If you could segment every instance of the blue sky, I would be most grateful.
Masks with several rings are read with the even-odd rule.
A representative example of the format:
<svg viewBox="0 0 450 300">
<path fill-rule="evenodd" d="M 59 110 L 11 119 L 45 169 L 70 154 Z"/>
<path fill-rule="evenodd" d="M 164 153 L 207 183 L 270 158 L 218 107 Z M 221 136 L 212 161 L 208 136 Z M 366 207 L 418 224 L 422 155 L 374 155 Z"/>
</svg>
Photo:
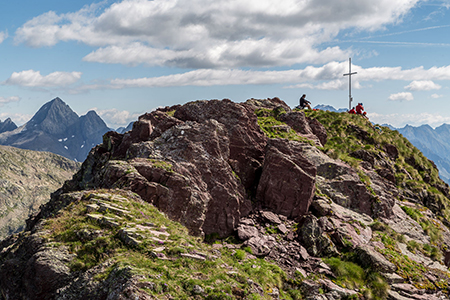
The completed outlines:
<svg viewBox="0 0 450 300">
<path fill-rule="evenodd" d="M 250 98 L 279 97 L 292 107 L 298 104 L 299 98 L 304 92 L 313 105 L 326 104 L 339 108 L 348 107 L 348 78 L 342 75 L 348 71 L 348 58 L 352 57 L 352 70 L 358 73 L 352 77 L 352 94 L 355 104 L 362 101 L 371 120 L 396 126 L 429 124 L 434 127 L 450 122 L 450 1 L 386 0 L 242 0 L 219 1 L 193 0 L 146 0 L 102 1 L 19 0 L 3 1 L 0 16 L 0 120 L 10 118 L 19 125 L 27 121 L 45 103 L 59 96 L 80 116 L 93 109 L 113 128 L 126 125 L 142 114 L 160 106 L 168 106 L 201 99 L 230 99 L 239 103 Z"/>
</svg>

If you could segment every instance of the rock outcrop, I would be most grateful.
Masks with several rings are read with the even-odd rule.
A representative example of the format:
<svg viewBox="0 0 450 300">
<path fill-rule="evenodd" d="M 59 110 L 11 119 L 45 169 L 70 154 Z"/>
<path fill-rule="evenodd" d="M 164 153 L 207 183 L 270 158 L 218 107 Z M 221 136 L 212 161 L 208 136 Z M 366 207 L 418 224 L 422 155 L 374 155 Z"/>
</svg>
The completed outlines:
<svg viewBox="0 0 450 300">
<path fill-rule="evenodd" d="M 5 299 L 129 299 L 179 298 L 244 299 L 252 298 L 276 299 L 448 299 L 450 229 L 446 220 L 450 215 L 449 188 L 439 179 L 434 165 L 417 151 L 407 146 L 407 141 L 387 129 L 380 133 L 360 116 L 317 111 L 311 112 L 292 110 L 279 98 L 234 103 L 229 100 L 198 101 L 161 109 L 142 115 L 127 133 L 107 132 L 103 138 L 103 143 L 93 148 L 77 174 L 52 196 L 52 200 L 27 222 L 27 231 L 3 240 L 0 245 L 0 289 Z M 191 235 L 216 242 L 212 245 L 198 244 L 175 229 L 173 221 L 181 223 Z M 155 207 L 172 221 L 152 211 Z M 205 247 L 201 252 L 194 247 Z M 231 258 L 240 260 L 231 264 Z"/>
</svg>

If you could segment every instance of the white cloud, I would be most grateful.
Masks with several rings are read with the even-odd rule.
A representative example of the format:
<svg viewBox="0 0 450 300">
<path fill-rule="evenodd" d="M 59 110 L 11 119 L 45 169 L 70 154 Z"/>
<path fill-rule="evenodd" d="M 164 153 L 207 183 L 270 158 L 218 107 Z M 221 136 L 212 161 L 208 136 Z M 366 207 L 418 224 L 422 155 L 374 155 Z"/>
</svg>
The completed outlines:
<svg viewBox="0 0 450 300">
<path fill-rule="evenodd" d="M 333 80 L 317 84 L 305 83 L 294 85 L 284 87 L 286 88 L 304 88 L 322 90 L 343 90 L 348 89 L 348 78 L 347 80 L 343 79 L 336 79 L 338 80 Z M 356 89 L 360 89 L 361 87 L 360 83 L 356 81 L 352 83 L 352 88 Z"/>
<path fill-rule="evenodd" d="M 414 99 L 412 93 L 408 92 L 402 92 L 395 94 L 391 94 L 388 99 L 392 101 L 410 101 Z"/>
<path fill-rule="evenodd" d="M 9 85 L 15 85 L 29 87 L 61 87 L 70 85 L 78 81 L 81 77 L 82 72 L 54 72 L 49 74 L 45 76 L 41 75 L 39 71 L 29 70 L 25 70 L 27 71 L 15 72 L 3 83 Z"/>
<path fill-rule="evenodd" d="M 115 108 L 102 110 L 97 108 L 93 108 L 90 110 L 95 110 L 97 113 L 107 124 L 115 129 L 122 126 L 126 127 L 129 123 L 133 121 L 137 121 L 138 117 L 144 113 L 132 113 L 128 111 L 121 111 Z"/>
<path fill-rule="evenodd" d="M 348 72 L 348 62 L 331 62 L 319 67 L 309 66 L 303 69 L 295 69 L 279 71 L 258 71 L 234 69 L 200 69 L 182 73 L 156 77 L 148 77 L 132 79 L 112 79 L 109 88 L 148 87 L 193 86 L 234 85 L 255 84 L 288 84 L 295 83 L 295 85 L 289 85 L 285 88 L 310 88 L 332 90 L 342 90 L 347 88 L 348 84 L 347 79 L 343 77 L 343 74 Z M 450 66 L 438 67 L 433 67 L 427 70 L 422 67 L 404 70 L 400 67 L 364 68 L 357 65 L 352 65 L 352 71 L 357 71 L 358 75 L 352 76 L 352 88 L 358 89 L 362 88 L 361 82 L 374 81 L 395 80 L 425 82 L 429 79 L 438 80 L 450 80 Z M 85 89 L 96 89 L 95 85 Z M 107 88 L 107 86 L 103 85 L 97 88 Z M 404 93 L 403 95 L 413 95 L 410 93 Z M 311 83 L 311 82 L 323 81 L 320 83 Z M 438 84 L 433 86 L 437 88 Z"/>
<path fill-rule="evenodd" d="M 0 45 L 8 36 L 8 32 L 6 31 L 0 31 Z"/>
<path fill-rule="evenodd" d="M 397 128 L 401 128 L 408 124 L 412 126 L 419 126 L 424 124 L 428 124 L 432 127 L 436 127 L 441 125 L 444 123 L 450 123 L 450 117 L 437 114 L 427 113 L 423 113 L 405 114 L 400 114 L 396 113 L 392 114 L 367 113 L 370 120 L 378 124 L 389 124 Z"/>
<path fill-rule="evenodd" d="M 436 99 L 441 98 L 444 96 L 441 94 L 433 94 L 432 93 L 431 98 Z"/>
<path fill-rule="evenodd" d="M 16 96 L 13 96 L 9 97 L 0 97 L 0 106 L 4 106 L 2 105 L 13 102 L 16 102 L 20 101 L 20 97 Z"/>
<path fill-rule="evenodd" d="M 269 0 L 241 0 L 219 1 L 197 0 L 186 1 L 176 0 L 123 0 L 103 9 L 101 4 L 86 6 L 79 11 L 66 14 L 57 14 L 51 11 L 34 18 L 16 30 L 15 42 L 35 47 L 52 46 L 61 41 L 76 41 L 99 48 L 86 56 L 85 61 L 108 63 L 161 65 L 191 68 L 235 68 L 245 66 L 271 66 L 290 65 L 298 63 L 324 63 L 335 60 L 342 60 L 350 56 L 351 50 L 343 50 L 338 47 L 319 49 L 320 45 L 335 38 L 341 30 L 349 29 L 373 31 L 398 22 L 415 6 L 418 0 L 363 0 L 357 1 L 313 0 L 298 1 L 292 0 L 282 0 L 274 2 Z"/>
<path fill-rule="evenodd" d="M 441 86 L 437 84 L 432 81 L 428 80 L 421 80 L 423 81 L 418 80 L 414 80 L 408 85 L 404 88 L 413 91 L 422 91 L 437 90 L 441 89 Z"/>
</svg>

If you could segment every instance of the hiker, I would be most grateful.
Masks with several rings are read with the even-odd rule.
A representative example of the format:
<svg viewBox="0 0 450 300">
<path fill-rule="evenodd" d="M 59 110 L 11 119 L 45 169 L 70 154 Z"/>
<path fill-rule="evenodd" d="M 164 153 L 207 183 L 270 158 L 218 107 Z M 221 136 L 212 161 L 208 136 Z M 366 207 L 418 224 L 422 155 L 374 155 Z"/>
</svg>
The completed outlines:
<svg viewBox="0 0 450 300">
<path fill-rule="evenodd" d="M 368 119 L 367 115 L 366 117 L 366 112 L 362 112 L 364 111 L 363 103 L 358 103 L 358 105 L 356 107 L 356 114 L 362 115 L 364 118 Z"/>
<path fill-rule="evenodd" d="M 306 95 L 307 94 L 303 94 L 299 101 L 300 101 L 300 103 L 299 107 L 302 109 L 304 109 L 306 107 L 311 110 L 312 109 L 310 105 L 309 105 L 311 102 L 305 99 Z"/>
<path fill-rule="evenodd" d="M 359 114 L 363 114 L 364 109 L 363 104 L 364 103 L 358 103 L 358 105 L 356 107 L 356 113 Z"/>
<path fill-rule="evenodd" d="M 352 107 L 352 109 L 347 112 L 350 114 L 356 114 L 355 107 Z"/>
</svg>

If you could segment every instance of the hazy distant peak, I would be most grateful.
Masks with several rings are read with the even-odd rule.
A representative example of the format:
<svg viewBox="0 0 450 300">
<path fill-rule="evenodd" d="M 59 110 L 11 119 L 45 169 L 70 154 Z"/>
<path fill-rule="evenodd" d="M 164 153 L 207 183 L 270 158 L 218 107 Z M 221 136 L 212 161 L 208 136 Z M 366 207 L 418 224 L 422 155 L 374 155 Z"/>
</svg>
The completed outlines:
<svg viewBox="0 0 450 300">
<path fill-rule="evenodd" d="M 18 127 L 17 126 L 10 118 L 8 118 L 3 122 L 0 121 L 0 133 L 1 133 L 14 130 Z"/>
</svg>

